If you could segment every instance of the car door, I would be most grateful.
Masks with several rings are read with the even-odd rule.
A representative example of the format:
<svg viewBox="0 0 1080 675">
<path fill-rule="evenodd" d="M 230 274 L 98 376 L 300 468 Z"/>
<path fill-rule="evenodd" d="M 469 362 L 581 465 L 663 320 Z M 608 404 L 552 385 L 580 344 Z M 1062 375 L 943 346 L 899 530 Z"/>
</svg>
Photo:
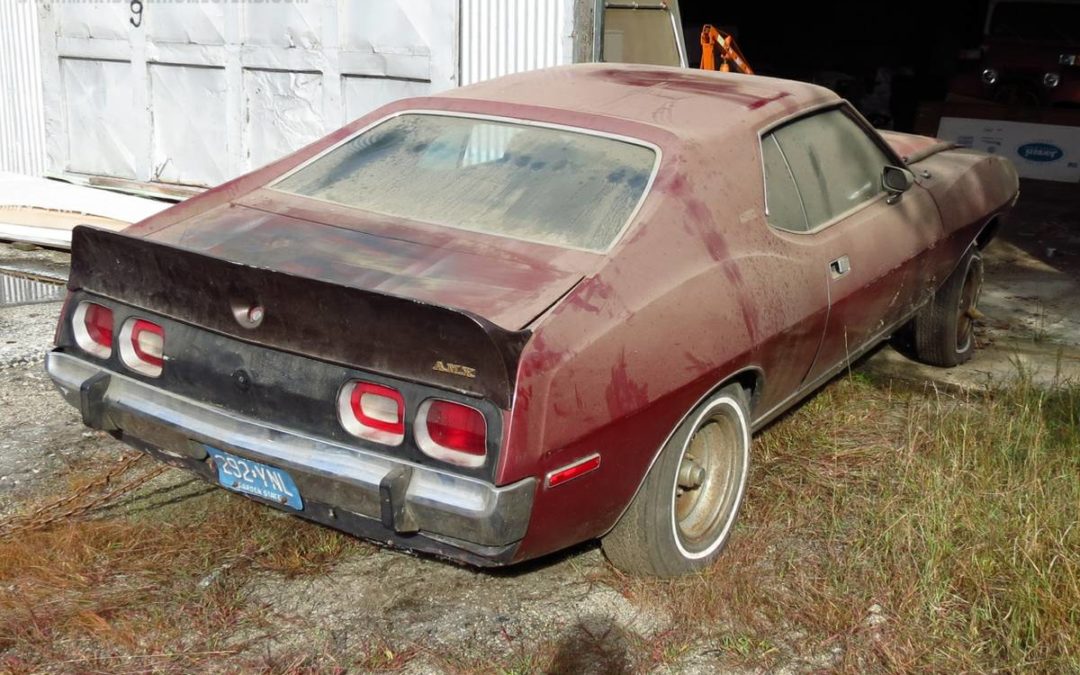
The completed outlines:
<svg viewBox="0 0 1080 675">
<path fill-rule="evenodd" d="M 845 108 L 823 110 L 776 127 L 762 137 L 762 150 L 766 163 L 786 168 L 799 193 L 801 209 L 786 215 L 787 225 L 776 228 L 778 235 L 817 265 L 828 290 L 829 313 L 818 352 L 803 384 L 815 382 L 904 319 L 920 296 L 920 252 L 940 234 L 940 223 L 930 194 L 916 186 L 897 199 L 882 189 L 883 167 L 900 163 L 892 153 Z"/>
</svg>

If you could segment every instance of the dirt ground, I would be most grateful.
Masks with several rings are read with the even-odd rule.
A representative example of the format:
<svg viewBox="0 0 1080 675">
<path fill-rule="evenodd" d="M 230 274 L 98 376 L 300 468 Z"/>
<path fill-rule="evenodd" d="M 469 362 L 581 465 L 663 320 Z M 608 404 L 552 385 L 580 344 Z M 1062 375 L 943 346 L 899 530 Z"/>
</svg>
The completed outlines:
<svg viewBox="0 0 1080 675">
<path fill-rule="evenodd" d="M 980 301 L 983 318 L 983 345 L 1031 343 L 1042 346 L 1080 348 L 1080 202 L 1080 190 L 1077 186 L 1026 180 L 1021 187 L 1021 199 L 1016 209 L 1006 217 L 1003 234 L 987 250 L 985 255 L 986 279 Z"/>
<path fill-rule="evenodd" d="M 297 577 L 260 571 L 247 581 L 245 593 L 254 602 L 268 602 L 289 627 L 261 638 L 258 650 L 287 654 L 310 649 L 332 655 L 372 651 L 379 664 L 394 666 L 396 645 L 409 645 L 413 652 L 401 666 L 403 672 L 483 671 L 496 658 L 504 672 L 529 672 L 538 655 L 529 650 L 542 636 L 556 653 L 547 655 L 550 672 L 628 672 L 632 670 L 689 673 L 744 672 L 731 653 L 740 651 L 739 642 L 721 644 L 680 641 L 675 621 L 651 603 L 635 602 L 610 581 L 615 575 L 593 543 L 540 562 L 501 572 L 485 572 L 367 545 L 360 546 L 334 565 L 332 573 Z M 1039 368 L 1080 373 L 1080 229 L 1075 186 L 1025 184 L 1020 203 L 1003 236 L 987 253 L 987 280 L 983 295 L 982 350 L 970 365 L 957 370 L 959 381 L 978 386 L 1016 372 L 1016 354 L 1021 353 Z M 84 429 L 76 412 L 59 398 L 44 373 L 40 359 L 51 339 L 59 302 L 0 306 L 0 516 L 46 495 L 62 493 L 69 473 L 110 462 L 125 448 L 106 435 Z M 234 499 L 171 469 L 115 508 L 165 509 L 209 499 Z M 793 637 L 777 634 L 769 646 L 771 672 L 812 672 L 833 667 L 842 656 L 835 648 L 823 647 L 817 654 L 788 648 Z M 61 254 L 23 253 L 0 244 L 0 269 L 39 265 L 53 271 L 64 262 Z M 912 366 L 886 348 L 859 367 L 911 377 Z M 869 604 L 862 610 L 873 624 L 876 607 Z M 205 579 L 205 588 L 215 585 L 214 572 Z M 266 509 L 266 518 L 283 517 Z M 640 657 L 652 648 L 655 658 Z M 296 527 L 317 527 L 296 521 Z M 759 672 L 754 664 L 744 671 Z"/>
</svg>

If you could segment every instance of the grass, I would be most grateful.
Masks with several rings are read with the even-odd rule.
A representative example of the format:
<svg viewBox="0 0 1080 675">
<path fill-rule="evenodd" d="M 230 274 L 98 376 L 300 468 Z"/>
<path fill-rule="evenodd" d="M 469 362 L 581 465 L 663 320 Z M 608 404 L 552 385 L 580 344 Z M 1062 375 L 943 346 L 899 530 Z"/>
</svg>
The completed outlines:
<svg viewBox="0 0 1080 675">
<path fill-rule="evenodd" d="M 788 418 L 761 435 L 754 444 L 757 462 L 741 525 L 717 567 L 695 578 L 666 582 L 620 579 L 624 593 L 642 602 L 659 600 L 685 627 L 726 654 L 733 663 L 762 664 L 784 652 L 848 672 L 989 671 L 1080 672 L 1080 387 L 1044 392 L 1022 384 L 1010 390 L 957 398 L 936 392 L 904 389 L 858 377 L 839 381 Z"/>
<path fill-rule="evenodd" d="M 242 652 L 271 627 L 262 602 L 245 596 L 245 579 L 252 571 L 267 571 L 287 576 L 318 573 L 348 552 L 363 546 L 355 540 L 322 527 L 297 527 L 296 521 L 238 497 L 218 491 L 162 509 L 83 522 L 67 522 L 48 530 L 0 540 L 0 672 L 36 672 L 45 669 L 75 672 L 133 670 L 185 672 Z M 299 668 L 281 668 L 281 672 L 300 672 Z"/>
<path fill-rule="evenodd" d="M 316 620 L 272 615 L 265 600 L 248 593 L 255 573 L 289 577 L 324 573 L 343 557 L 372 550 L 348 536 L 299 522 L 220 490 L 160 509 L 106 511 L 101 518 L 0 541 L 0 672 L 181 672 L 226 668 L 271 673 L 394 671 L 416 657 L 452 673 L 640 672 L 698 657 L 736 667 L 851 672 L 1080 672 L 1080 386 L 1042 391 L 1022 383 L 1005 391 L 958 395 L 880 381 L 854 370 L 755 439 L 753 472 L 742 517 L 730 545 L 714 567 L 695 577 L 675 580 L 631 579 L 604 565 L 589 564 L 582 572 L 588 581 L 616 589 L 636 608 L 664 618 L 667 626 L 646 638 L 602 615 L 552 633 L 503 634 L 501 653 L 480 652 L 466 644 L 436 650 L 392 635 L 341 648 Z M 513 578 L 521 598 L 561 591 L 540 585 L 538 572 Z M 286 630 L 302 638 L 271 650 L 265 646 Z M 418 575 L 435 562 L 394 559 Z M 494 579 L 479 573 L 472 582 L 479 591 Z M 449 622 L 461 608 L 446 607 Z M 357 608 L 360 617 L 379 608 Z"/>
</svg>

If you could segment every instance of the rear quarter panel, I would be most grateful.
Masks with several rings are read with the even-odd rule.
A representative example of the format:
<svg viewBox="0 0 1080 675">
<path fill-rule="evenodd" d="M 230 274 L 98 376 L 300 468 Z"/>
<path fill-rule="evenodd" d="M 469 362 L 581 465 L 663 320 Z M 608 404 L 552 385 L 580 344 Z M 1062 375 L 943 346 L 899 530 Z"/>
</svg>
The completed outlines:
<svg viewBox="0 0 1080 675">
<path fill-rule="evenodd" d="M 757 375 L 762 362 L 791 351 L 772 347 L 790 337 L 785 331 L 814 308 L 815 290 L 798 282 L 775 257 L 764 220 L 762 180 L 755 135 L 747 134 L 706 155 L 669 151 L 638 220 L 598 272 L 586 278 L 539 323 L 523 354 L 507 447 L 499 474 L 500 484 L 548 472 L 599 451 L 602 459 L 599 470 L 551 489 L 538 487 L 530 529 L 516 557 L 531 558 L 607 532 L 629 503 L 668 436 L 694 404 L 739 370 Z"/>
<path fill-rule="evenodd" d="M 541 477 L 529 530 L 516 559 L 535 557 L 606 533 L 629 503 L 669 435 L 697 402 L 734 374 L 742 372 L 761 379 L 752 416 L 787 398 L 808 368 L 821 333 L 794 331 L 795 324 L 814 325 L 813 316 L 826 316 L 821 290 L 803 260 L 787 258 L 763 219 L 764 196 L 755 135 L 731 139 L 711 153 L 669 152 L 639 218 L 597 273 L 587 277 L 534 326 L 535 333 L 523 352 L 506 447 L 497 477 L 501 485 L 532 474 Z M 1016 193 L 1015 173 L 1006 160 L 953 150 L 918 162 L 915 171 L 930 170 L 932 178 L 921 180 L 941 207 L 945 230 L 932 266 L 936 284 L 945 278 L 988 220 L 1009 206 Z M 597 452 L 602 460 L 599 470 L 549 490 L 542 482 L 544 474 Z"/>
</svg>

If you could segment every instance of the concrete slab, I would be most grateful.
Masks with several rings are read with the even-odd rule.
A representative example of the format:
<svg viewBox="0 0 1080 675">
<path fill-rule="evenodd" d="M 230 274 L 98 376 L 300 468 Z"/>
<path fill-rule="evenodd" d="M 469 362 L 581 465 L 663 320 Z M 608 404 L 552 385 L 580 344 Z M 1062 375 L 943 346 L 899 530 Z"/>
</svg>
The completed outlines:
<svg viewBox="0 0 1080 675">
<path fill-rule="evenodd" d="M 1062 345 L 1011 342 L 996 344 L 980 350 L 970 362 L 954 368 L 938 368 L 914 362 L 891 347 L 885 347 L 862 363 L 860 367 L 881 375 L 917 383 L 932 383 L 949 390 L 976 391 L 1005 387 L 1022 380 L 1044 389 L 1051 389 L 1064 385 L 1080 385 L 1080 349 Z"/>
<path fill-rule="evenodd" d="M 859 366 L 898 379 L 933 383 L 945 387 L 968 389 L 1005 386 L 1023 376 L 1041 387 L 1052 387 L 1067 383 L 1080 384 L 1080 193 L 1074 185 L 1022 180 L 1020 201 L 1003 225 L 1000 236 L 984 250 L 985 279 L 979 306 L 982 316 L 976 329 L 978 351 L 969 363 L 948 370 L 917 364 L 890 348 L 883 348 Z"/>
</svg>

